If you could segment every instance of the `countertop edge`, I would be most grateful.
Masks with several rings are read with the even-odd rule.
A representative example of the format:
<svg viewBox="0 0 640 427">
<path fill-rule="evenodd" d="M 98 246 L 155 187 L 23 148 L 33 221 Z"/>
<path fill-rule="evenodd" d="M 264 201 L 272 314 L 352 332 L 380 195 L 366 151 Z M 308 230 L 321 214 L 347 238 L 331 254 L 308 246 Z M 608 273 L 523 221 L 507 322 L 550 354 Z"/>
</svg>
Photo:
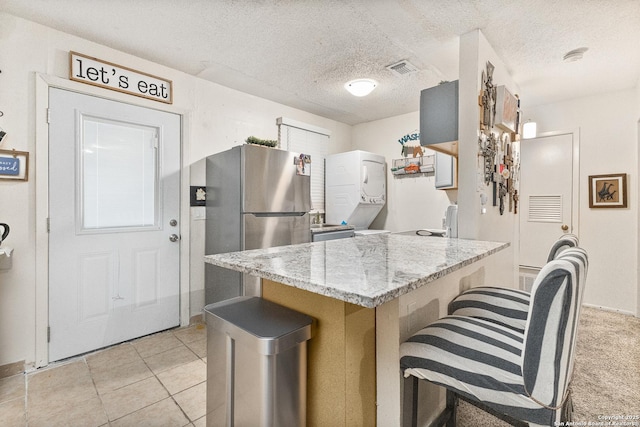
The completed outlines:
<svg viewBox="0 0 640 427">
<path fill-rule="evenodd" d="M 384 294 L 377 297 L 373 298 L 375 304 L 373 307 L 378 306 L 422 287 L 430 283 L 451 273 L 461 269 L 478 261 L 496 253 L 509 247 L 511 243 L 505 242 L 502 245 L 488 251 L 452 265 L 442 270 L 425 277 L 409 283 L 401 288 L 387 292 Z"/>
<path fill-rule="evenodd" d="M 408 283 L 398 288 L 373 296 L 367 296 L 351 291 L 332 289 L 315 285 L 307 280 L 289 275 L 283 275 L 272 272 L 265 273 L 259 266 L 253 268 L 216 259 L 205 255 L 205 262 L 221 267 L 249 274 L 321 295 L 333 298 L 367 308 L 374 308 L 406 294 L 427 284 L 474 263 L 509 247 L 511 243 L 503 242 L 498 246 L 483 253 L 449 266 L 439 271 Z"/>
</svg>

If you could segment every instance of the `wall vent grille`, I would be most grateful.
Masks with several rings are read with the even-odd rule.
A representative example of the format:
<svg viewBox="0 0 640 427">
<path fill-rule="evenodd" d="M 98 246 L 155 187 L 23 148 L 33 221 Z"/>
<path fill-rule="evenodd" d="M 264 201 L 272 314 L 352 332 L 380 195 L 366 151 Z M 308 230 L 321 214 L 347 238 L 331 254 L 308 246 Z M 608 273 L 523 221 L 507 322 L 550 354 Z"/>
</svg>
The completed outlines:
<svg viewBox="0 0 640 427">
<path fill-rule="evenodd" d="M 562 222 L 562 216 L 563 206 L 562 195 L 529 195 L 528 199 L 529 203 L 528 217 L 528 221 L 533 222 Z"/>
<path fill-rule="evenodd" d="M 520 266 L 519 271 L 519 289 L 527 292 L 531 292 L 534 283 L 538 273 L 539 273 L 540 269 L 536 268 L 532 268 Z"/>
</svg>

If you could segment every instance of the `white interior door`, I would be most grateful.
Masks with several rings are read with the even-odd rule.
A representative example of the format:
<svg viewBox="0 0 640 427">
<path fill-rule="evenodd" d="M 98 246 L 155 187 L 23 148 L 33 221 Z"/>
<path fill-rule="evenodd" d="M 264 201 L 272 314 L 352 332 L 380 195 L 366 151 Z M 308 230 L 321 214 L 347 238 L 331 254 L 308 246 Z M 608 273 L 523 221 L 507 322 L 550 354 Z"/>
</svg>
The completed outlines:
<svg viewBox="0 0 640 427">
<path fill-rule="evenodd" d="M 49 361 L 54 361 L 179 325 L 179 270 L 180 119 L 178 115 L 103 99 L 59 89 L 50 89 L 49 157 L 49 324 L 50 330 Z"/>
<path fill-rule="evenodd" d="M 521 176 L 519 196 L 520 212 L 520 265 L 526 267 L 541 268 L 546 262 L 549 250 L 554 242 L 564 233 L 574 232 L 574 225 L 572 221 L 574 201 L 573 179 L 574 175 L 574 154 L 572 133 L 552 136 L 521 140 Z"/>
</svg>

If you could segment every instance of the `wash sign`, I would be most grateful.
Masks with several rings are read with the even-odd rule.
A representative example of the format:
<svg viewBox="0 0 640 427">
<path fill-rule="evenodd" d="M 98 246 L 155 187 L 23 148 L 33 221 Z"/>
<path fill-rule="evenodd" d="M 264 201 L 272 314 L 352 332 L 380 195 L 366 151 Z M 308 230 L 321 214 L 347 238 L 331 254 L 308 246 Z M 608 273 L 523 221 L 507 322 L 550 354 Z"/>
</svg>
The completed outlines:
<svg viewBox="0 0 640 427">
<path fill-rule="evenodd" d="M 172 81 L 164 79 L 139 71 L 74 52 L 70 52 L 70 79 L 76 81 L 121 92 L 161 102 L 172 105 Z"/>
</svg>

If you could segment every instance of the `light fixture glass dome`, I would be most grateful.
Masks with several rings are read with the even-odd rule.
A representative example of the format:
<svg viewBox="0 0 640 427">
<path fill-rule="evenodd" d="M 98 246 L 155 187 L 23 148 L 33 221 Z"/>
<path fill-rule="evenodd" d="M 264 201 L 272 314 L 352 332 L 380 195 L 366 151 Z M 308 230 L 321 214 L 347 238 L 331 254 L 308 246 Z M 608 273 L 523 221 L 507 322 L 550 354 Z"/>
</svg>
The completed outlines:
<svg viewBox="0 0 640 427">
<path fill-rule="evenodd" d="M 372 79 L 365 78 L 361 79 L 357 79 L 350 81 L 345 84 L 345 88 L 354 96 L 362 97 L 367 95 L 373 91 L 377 86 L 378 82 Z"/>
</svg>

